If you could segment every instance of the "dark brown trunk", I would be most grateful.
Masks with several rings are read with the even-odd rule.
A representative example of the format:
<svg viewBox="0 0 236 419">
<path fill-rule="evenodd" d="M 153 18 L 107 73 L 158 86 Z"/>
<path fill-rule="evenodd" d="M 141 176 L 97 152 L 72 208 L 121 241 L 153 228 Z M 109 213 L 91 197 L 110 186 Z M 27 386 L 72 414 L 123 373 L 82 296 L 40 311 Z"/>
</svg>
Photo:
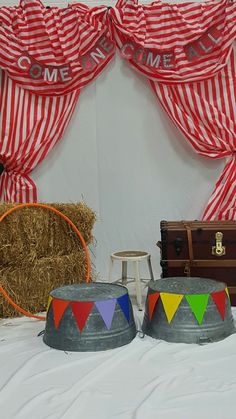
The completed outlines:
<svg viewBox="0 0 236 419">
<path fill-rule="evenodd" d="M 203 277 L 218 280 L 226 283 L 228 287 L 232 306 L 236 304 L 236 221 L 215 221 L 211 222 L 201 221 L 161 221 L 161 242 L 156 243 L 161 250 L 161 255 L 162 277 L 187 276 Z"/>
</svg>

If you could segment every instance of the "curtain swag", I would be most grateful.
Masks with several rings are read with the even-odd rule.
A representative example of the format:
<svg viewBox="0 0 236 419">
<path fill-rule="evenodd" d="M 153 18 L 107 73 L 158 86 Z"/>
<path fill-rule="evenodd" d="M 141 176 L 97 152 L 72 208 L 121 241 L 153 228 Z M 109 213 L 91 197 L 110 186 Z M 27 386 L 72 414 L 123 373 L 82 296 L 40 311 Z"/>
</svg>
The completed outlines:
<svg viewBox="0 0 236 419">
<path fill-rule="evenodd" d="M 211 158 L 227 158 L 225 169 L 217 182 L 203 215 L 203 219 L 233 219 L 236 215 L 236 131 L 235 108 L 236 86 L 235 69 L 236 3 L 227 0 L 170 4 L 159 1 L 143 5 L 134 0 L 119 0 L 114 8 L 103 6 L 90 8 L 80 3 L 74 3 L 65 8 L 45 7 L 40 0 L 21 0 L 17 7 L 0 7 L 0 57 L 1 77 L 0 107 L 1 111 L 1 137 L 0 160 L 5 167 L 0 179 L 0 199 L 17 202 L 37 201 L 36 187 L 29 175 L 60 139 L 69 122 L 78 99 L 80 90 L 100 74 L 114 56 L 116 46 L 122 56 L 136 70 L 142 73 L 150 83 L 161 105 L 198 154 Z"/>
</svg>

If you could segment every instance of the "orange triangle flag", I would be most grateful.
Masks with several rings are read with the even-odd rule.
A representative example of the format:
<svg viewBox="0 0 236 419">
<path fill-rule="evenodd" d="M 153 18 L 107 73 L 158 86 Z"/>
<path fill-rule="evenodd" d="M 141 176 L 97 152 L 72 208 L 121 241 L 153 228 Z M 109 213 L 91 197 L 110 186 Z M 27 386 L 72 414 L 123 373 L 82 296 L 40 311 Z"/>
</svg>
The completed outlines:
<svg viewBox="0 0 236 419">
<path fill-rule="evenodd" d="M 176 312 L 180 303 L 182 302 L 183 296 L 182 294 L 178 294 L 164 293 L 161 292 L 160 294 L 161 300 L 163 304 L 164 310 L 167 317 L 167 318 L 169 325 Z"/>
<path fill-rule="evenodd" d="M 55 328 L 58 329 L 61 319 L 66 309 L 69 304 L 69 301 L 61 300 L 57 299 L 53 299 L 52 302 L 53 312 L 54 316 L 54 320 Z"/>
<path fill-rule="evenodd" d="M 154 309 L 155 307 L 160 294 L 159 292 L 154 292 L 156 293 L 149 294 L 148 297 L 148 306 L 149 320 L 151 320 L 153 315 Z"/>
<path fill-rule="evenodd" d="M 82 332 L 88 317 L 94 305 L 94 302 L 93 302 L 87 301 L 89 302 L 72 302 L 70 303 L 75 319 L 80 330 Z"/>
<path fill-rule="evenodd" d="M 226 299 L 226 295 L 225 290 L 223 290 L 221 291 L 212 293 L 211 296 L 216 305 L 219 312 L 221 316 L 221 317 L 223 321 L 225 317 Z"/>
</svg>

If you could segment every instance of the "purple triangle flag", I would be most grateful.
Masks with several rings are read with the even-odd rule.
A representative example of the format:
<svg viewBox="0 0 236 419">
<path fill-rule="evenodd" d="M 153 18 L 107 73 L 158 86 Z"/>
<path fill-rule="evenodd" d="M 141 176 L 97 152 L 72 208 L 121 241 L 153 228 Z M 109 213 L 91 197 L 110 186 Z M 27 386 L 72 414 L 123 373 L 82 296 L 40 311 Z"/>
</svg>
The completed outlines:
<svg viewBox="0 0 236 419">
<path fill-rule="evenodd" d="M 99 312 L 108 330 L 112 327 L 111 326 L 115 309 L 116 303 L 116 299 L 114 298 L 115 299 L 104 300 L 95 302 L 95 305 Z"/>
<path fill-rule="evenodd" d="M 129 307 L 129 298 L 128 293 L 127 293 L 122 296 L 118 298 L 117 297 L 117 302 L 118 302 L 127 320 L 129 323 L 130 318 Z"/>
</svg>

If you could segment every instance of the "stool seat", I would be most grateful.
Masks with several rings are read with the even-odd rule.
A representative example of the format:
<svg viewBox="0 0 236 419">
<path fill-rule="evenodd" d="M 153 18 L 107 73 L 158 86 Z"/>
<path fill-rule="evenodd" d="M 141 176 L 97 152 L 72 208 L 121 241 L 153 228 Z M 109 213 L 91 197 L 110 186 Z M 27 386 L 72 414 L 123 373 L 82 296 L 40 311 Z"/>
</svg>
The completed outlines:
<svg viewBox="0 0 236 419">
<path fill-rule="evenodd" d="M 133 259 L 136 260 L 137 258 L 140 259 L 144 259 L 148 257 L 150 255 L 146 252 L 142 251 L 120 251 L 118 252 L 112 253 L 112 257 L 118 259 L 122 259 L 122 260 L 126 259 L 129 260 Z"/>
<path fill-rule="evenodd" d="M 146 260 L 147 262 L 150 278 L 147 280 L 154 280 L 151 262 L 151 256 L 148 252 L 144 251 L 132 250 L 126 250 L 124 251 L 119 251 L 115 252 L 110 255 L 109 278 L 109 282 L 115 283 L 120 282 L 124 285 L 127 285 L 128 282 L 135 282 L 137 299 L 137 303 L 139 310 L 142 310 L 142 294 L 141 283 L 147 279 L 140 278 L 139 263 Z M 115 260 L 122 262 L 122 277 L 116 280 L 117 281 L 112 281 L 112 276 L 113 264 Z M 132 262 L 134 274 L 134 278 L 128 278 L 127 273 L 127 268 L 128 262 Z"/>
</svg>

